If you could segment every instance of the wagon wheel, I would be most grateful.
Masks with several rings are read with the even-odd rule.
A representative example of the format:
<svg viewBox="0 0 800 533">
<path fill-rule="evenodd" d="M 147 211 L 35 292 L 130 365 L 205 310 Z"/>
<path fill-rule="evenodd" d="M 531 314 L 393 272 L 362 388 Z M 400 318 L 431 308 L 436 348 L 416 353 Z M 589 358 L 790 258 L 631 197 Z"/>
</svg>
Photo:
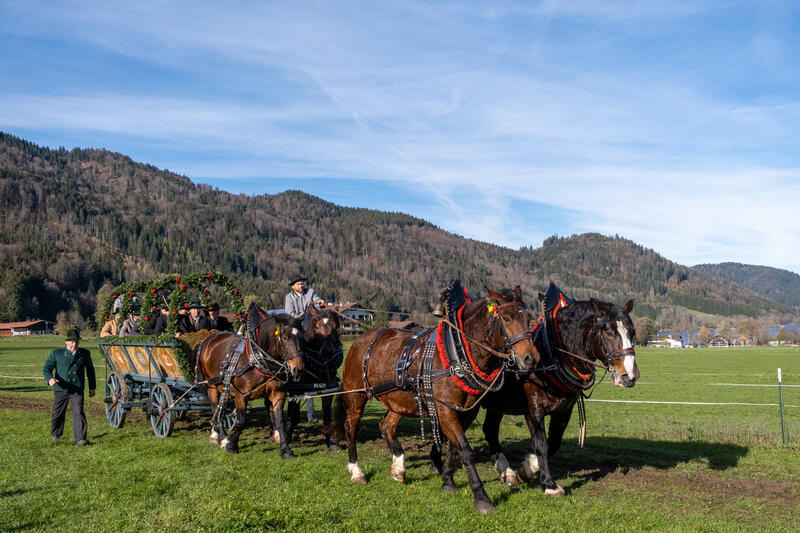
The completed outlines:
<svg viewBox="0 0 800 533">
<path fill-rule="evenodd" d="M 106 415 L 110 426 L 114 428 L 118 428 L 123 426 L 127 412 L 122 406 L 123 402 L 128 398 L 129 394 L 128 388 L 124 379 L 120 379 L 119 375 L 115 373 L 111 373 L 107 379 L 105 391 L 106 392 L 105 405 Z"/>
<path fill-rule="evenodd" d="M 173 401 L 173 396 L 168 386 L 163 383 L 157 383 L 153 388 L 150 395 L 149 416 L 155 435 L 159 437 L 167 437 L 171 434 L 176 418 L 175 411 L 171 411 L 167 410 Z"/>
</svg>

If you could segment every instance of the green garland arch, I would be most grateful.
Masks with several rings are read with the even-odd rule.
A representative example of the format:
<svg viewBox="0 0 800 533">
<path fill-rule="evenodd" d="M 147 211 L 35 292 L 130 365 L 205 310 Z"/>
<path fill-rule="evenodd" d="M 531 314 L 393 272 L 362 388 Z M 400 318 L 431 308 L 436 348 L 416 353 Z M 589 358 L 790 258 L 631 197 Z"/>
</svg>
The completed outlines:
<svg viewBox="0 0 800 533">
<path fill-rule="evenodd" d="M 240 292 L 228 277 L 217 271 L 199 271 L 184 275 L 170 275 L 154 281 L 125 282 L 114 288 L 103 304 L 103 323 L 109 320 L 112 314 L 111 310 L 115 299 L 119 296 L 123 296 L 120 312 L 120 319 L 123 320 L 129 316 L 133 305 L 133 297 L 141 294 L 142 319 L 138 327 L 142 331 L 151 312 L 157 309 L 164 292 L 170 292 L 169 306 L 171 310 L 165 332 L 159 337 L 158 341 L 169 342 L 173 339 L 177 324 L 177 310 L 185 299 L 187 288 L 199 291 L 201 303 L 206 306 L 211 303 L 209 287 L 212 283 L 221 288 L 229 297 L 229 308 L 235 314 L 234 329 L 238 330 L 245 311 L 243 301 Z"/>
</svg>

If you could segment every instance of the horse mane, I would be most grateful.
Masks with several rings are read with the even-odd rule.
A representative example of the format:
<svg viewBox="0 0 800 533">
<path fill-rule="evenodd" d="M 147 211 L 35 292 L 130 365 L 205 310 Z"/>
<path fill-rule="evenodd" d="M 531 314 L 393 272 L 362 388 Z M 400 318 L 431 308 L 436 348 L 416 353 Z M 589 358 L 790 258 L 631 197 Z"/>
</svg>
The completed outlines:
<svg viewBox="0 0 800 533">
<path fill-rule="evenodd" d="M 620 318 L 625 321 L 630 321 L 629 317 L 622 308 L 614 303 L 591 299 L 587 300 L 574 301 L 559 311 L 558 326 L 561 333 L 561 337 L 566 349 L 575 353 L 590 353 L 595 332 L 601 325 Z M 580 335 L 565 335 L 564 324 L 575 323 Z M 598 315 L 595 310 L 595 305 L 604 311 L 602 315 Z"/>
</svg>

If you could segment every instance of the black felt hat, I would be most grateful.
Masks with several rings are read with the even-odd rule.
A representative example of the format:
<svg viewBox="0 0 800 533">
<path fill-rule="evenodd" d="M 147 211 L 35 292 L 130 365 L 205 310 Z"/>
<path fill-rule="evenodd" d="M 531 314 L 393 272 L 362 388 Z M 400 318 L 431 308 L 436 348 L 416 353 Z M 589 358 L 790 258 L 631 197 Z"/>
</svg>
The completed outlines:
<svg viewBox="0 0 800 533">
<path fill-rule="evenodd" d="M 291 286 L 298 282 L 302 281 L 304 282 L 308 281 L 306 277 L 301 277 L 303 276 L 295 278 L 288 284 Z"/>
<path fill-rule="evenodd" d="M 219 311 L 220 309 L 220 307 L 218 303 L 216 302 L 212 302 L 208 307 L 207 309 L 210 311 Z"/>
</svg>

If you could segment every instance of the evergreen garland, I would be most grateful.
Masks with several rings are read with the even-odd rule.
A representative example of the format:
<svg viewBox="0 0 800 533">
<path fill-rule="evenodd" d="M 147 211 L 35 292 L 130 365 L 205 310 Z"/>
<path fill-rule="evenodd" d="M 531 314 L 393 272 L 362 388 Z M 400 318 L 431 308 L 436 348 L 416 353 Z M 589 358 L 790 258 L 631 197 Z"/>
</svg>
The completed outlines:
<svg viewBox="0 0 800 533">
<path fill-rule="evenodd" d="M 209 286 L 213 283 L 222 289 L 229 297 L 230 309 L 236 316 L 233 329 L 238 329 L 245 311 L 242 296 L 232 281 L 225 275 L 217 271 L 198 271 L 184 276 L 172 275 L 153 281 L 125 282 L 115 287 L 103 304 L 103 322 L 110 320 L 113 302 L 119 295 L 123 295 L 120 311 L 120 322 L 129 316 L 133 303 L 133 295 L 143 294 L 141 317 L 138 329 L 142 332 L 150 314 L 158 308 L 167 291 L 170 295 L 169 302 L 170 312 L 166 331 L 160 338 L 172 339 L 176 330 L 178 308 L 182 305 L 189 306 L 185 302 L 187 289 L 198 290 L 202 304 L 208 306 L 211 302 Z"/>
</svg>

